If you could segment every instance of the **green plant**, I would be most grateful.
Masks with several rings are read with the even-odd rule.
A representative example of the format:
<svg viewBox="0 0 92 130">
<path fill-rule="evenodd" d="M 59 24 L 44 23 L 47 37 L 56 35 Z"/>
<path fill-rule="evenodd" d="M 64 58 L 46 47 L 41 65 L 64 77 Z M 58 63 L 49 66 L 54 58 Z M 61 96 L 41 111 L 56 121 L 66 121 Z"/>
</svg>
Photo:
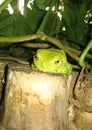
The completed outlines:
<svg viewBox="0 0 92 130">
<path fill-rule="evenodd" d="M 58 0 L 51 0 L 45 1 L 47 0 L 40 1 L 42 0 L 37 0 L 31 3 L 30 4 L 31 8 L 28 8 L 27 5 L 29 1 L 30 0 L 25 1 L 24 10 L 24 15 L 22 15 L 16 6 L 17 6 L 17 0 L 8 0 L 3 3 L 0 7 L 0 48 L 8 46 L 14 43 L 16 43 L 20 44 L 21 42 L 32 41 L 36 44 L 36 42 L 40 42 L 44 41 L 51 45 L 51 46 L 55 46 L 59 48 L 64 50 L 69 56 L 81 66 L 85 66 L 90 69 L 91 63 L 90 61 L 89 63 L 89 59 L 87 59 L 88 63 L 86 63 L 85 58 L 89 52 L 89 54 L 92 59 L 91 51 L 87 51 L 92 47 L 89 42 L 90 40 L 91 42 L 92 28 L 91 24 L 92 14 L 92 4 L 91 0 L 85 1 L 87 0 L 80 0 L 76 1 L 70 0 L 62 0 L 64 1 Z M 8 10 L 7 9 L 7 5 L 10 3 L 13 8 L 14 12 L 13 14 L 10 14 Z M 78 51 L 82 54 L 80 56 L 79 53 L 76 56 L 76 51 Z M 61 19 L 58 15 L 58 13 L 61 14 Z M 46 8 L 49 7 L 47 11 Z M 72 49 L 69 50 L 68 47 Z"/>
</svg>

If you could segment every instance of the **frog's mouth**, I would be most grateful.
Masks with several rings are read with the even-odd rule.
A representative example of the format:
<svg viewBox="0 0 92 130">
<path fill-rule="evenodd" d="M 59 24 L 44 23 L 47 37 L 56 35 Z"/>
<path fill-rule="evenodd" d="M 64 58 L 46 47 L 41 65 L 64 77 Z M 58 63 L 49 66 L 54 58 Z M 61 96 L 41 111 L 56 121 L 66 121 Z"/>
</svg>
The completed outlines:
<svg viewBox="0 0 92 130">
<path fill-rule="evenodd" d="M 33 65 L 35 69 L 35 70 L 44 71 L 42 69 L 38 67 L 34 64 Z"/>
<path fill-rule="evenodd" d="M 51 72 L 45 69 L 42 69 L 34 64 L 33 65 L 35 69 L 36 70 L 37 70 L 45 72 Z"/>
<path fill-rule="evenodd" d="M 36 70 L 40 70 L 39 69 L 34 63 L 33 65 Z"/>
</svg>

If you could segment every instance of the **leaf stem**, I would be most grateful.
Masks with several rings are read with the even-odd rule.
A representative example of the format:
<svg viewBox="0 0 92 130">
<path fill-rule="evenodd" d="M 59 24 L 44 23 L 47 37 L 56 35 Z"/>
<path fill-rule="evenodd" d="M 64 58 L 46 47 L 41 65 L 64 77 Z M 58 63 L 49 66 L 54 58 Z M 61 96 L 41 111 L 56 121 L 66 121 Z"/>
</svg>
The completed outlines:
<svg viewBox="0 0 92 130">
<path fill-rule="evenodd" d="M 92 41 L 91 39 L 83 51 L 80 57 L 79 64 L 81 66 L 87 66 L 85 67 L 90 68 L 91 66 L 90 65 L 86 63 L 85 58 L 88 52 L 92 47 Z"/>
</svg>

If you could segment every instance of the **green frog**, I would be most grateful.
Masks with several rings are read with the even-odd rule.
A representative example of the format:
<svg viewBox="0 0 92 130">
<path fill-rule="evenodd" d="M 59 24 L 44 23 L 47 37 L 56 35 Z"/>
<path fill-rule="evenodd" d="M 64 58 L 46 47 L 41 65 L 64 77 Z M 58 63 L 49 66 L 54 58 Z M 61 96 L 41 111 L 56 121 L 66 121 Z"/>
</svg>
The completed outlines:
<svg viewBox="0 0 92 130">
<path fill-rule="evenodd" d="M 72 70 L 72 66 L 67 60 L 67 58 L 65 52 L 62 50 L 57 49 L 53 48 L 48 48 L 50 49 L 38 49 L 36 53 L 33 58 L 33 63 L 31 65 L 32 70 L 39 70 L 44 72 L 48 72 L 60 74 L 69 74 L 67 75 L 71 74 Z"/>
</svg>

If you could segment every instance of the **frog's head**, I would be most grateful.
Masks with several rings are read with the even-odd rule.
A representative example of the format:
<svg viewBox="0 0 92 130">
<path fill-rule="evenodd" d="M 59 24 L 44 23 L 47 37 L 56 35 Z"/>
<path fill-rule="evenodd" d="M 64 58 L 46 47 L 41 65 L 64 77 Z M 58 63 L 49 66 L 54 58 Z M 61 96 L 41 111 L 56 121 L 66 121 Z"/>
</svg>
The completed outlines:
<svg viewBox="0 0 92 130">
<path fill-rule="evenodd" d="M 41 70 L 45 72 L 61 73 L 68 73 L 66 72 L 67 70 L 67 59 L 64 51 L 63 50 L 53 49 L 55 48 L 51 48 L 49 49 L 39 49 L 36 53 L 36 54 L 33 59 L 33 63 L 35 67 L 39 70 Z"/>
</svg>

